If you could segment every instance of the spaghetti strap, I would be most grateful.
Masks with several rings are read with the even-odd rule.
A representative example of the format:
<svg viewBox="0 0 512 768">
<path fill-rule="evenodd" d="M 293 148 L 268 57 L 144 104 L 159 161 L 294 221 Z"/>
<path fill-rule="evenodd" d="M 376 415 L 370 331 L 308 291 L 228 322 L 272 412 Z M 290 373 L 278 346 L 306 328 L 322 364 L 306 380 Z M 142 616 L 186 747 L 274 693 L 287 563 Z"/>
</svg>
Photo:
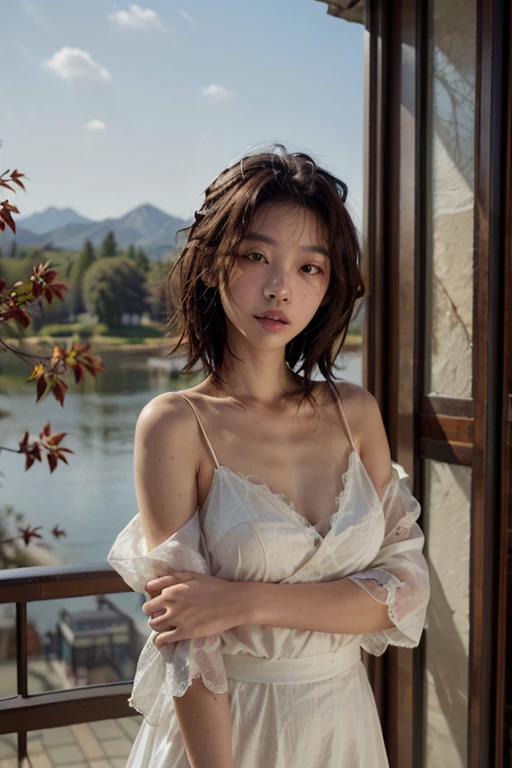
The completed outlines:
<svg viewBox="0 0 512 768">
<path fill-rule="evenodd" d="M 346 429 L 350 440 L 353 450 L 357 452 L 352 436 L 348 423 L 342 404 L 341 400 L 342 399 L 338 400 L 340 411 L 345 424 Z"/>
<path fill-rule="evenodd" d="M 353 449 L 357 454 L 357 450 L 353 440 L 352 435 L 345 412 L 342 405 L 342 400 L 338 390 L 332 384 L 331 389 L 335 390 L 334 395 L 336 399 L 349 439 Z"/>
<path fill-rule="evenodd" d="M 182 396 L 189 403 L 193 410 L 197 418 L 197 420 L 204 436 L 208 445 L 214 460 L 217 468 L 221 467 L 220 466 L 213 448 L 204 428 L 196 408 L 189 398 L 180 392 L 177 393 Z"/>
</svg>

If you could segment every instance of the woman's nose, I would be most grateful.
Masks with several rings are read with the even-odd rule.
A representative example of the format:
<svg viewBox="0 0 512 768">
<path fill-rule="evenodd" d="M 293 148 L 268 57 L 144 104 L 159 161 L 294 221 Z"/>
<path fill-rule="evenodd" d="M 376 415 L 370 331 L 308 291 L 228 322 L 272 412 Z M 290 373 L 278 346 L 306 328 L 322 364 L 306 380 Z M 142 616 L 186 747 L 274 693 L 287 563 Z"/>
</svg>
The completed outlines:
<svg viewBox="0 0 512 768">
<path fill-rule="evenodd" d="M 281 274 L 282 275 L 273 275 L 268 281 L 264 289 L 265 296 L 268 298 L 277 298 L 281 300 L 288 301 L 289 299 L 289 291 L 288 282 L 285 276 Z"/>
</svg>

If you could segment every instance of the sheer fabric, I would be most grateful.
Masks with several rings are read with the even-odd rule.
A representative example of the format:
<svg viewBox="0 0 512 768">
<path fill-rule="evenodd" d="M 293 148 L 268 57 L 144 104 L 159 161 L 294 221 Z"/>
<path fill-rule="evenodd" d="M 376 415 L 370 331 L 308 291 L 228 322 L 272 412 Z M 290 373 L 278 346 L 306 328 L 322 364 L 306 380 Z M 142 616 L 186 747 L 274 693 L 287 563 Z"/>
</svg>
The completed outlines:
<svg viewBox="0 0 512 768">
<path fill-rule="evenodd" d="M 411 648 L 417 646 L 424 626 L 429 592 L 429 577 L 427 565 L 422 552 L 424 545 L 424 534 L 416 522 L 421 512 L 420 506 L 407 487 L 405 478 L 401 480 L 395 465 L 392 470 L 392 477 L 385 489 L 381 503 L 384 522 L 384 537 L 378 553 L 368 568 L 347 577 L 364 589 L 377 601 L 388 606 L 388 614 L 396 627 L 376 633 L 368 633 L 361 639 L 361 645 L 365 651 L 374 655 L 381 655 L 389 644 Z"/>
<path fill-rule="evenodd" d="M 171 698 L 183 695 L 194 676 L 201 675 L 206 687 L 218 692 L 229 690 L 233 725 L 233 751 L 237 768 L 386 768 L 388 764 L 373 695 L 361 660 L 329 680 L 285 684 L 281 682 L 254 683 L 227 677 L 222 654 L 242 654 L 249 659 L 287 660 L 309 658 L 312 670 L 323 655 L 358 646 L 379 656 L 389 644 L 415 647 L 421 637 L 429 595 L 428 569 L 422 553 L 423 535 L 416 522 L 420 509 L 394 465 L 390 482 L 381 501 L 354 447 L 333 512 L 323 527 L 324 534 L 298 514 L 285 495 L 273 493 L 265 484 L 217 464 L 208 501 L 181 530 L 148 554 L 138 514 L 117 538 L 107 559 L 131 587 L 141 592 L 149 578 L 176 570 L 194 570 L 234 581 L 266 581 L 285 583 L 334 580 L 348 576 L 379 602 L 387 604 L 394 629 L 363 635 L 336 634 L 243 624 L 212 638 L 180 642 L 159 651 L 149 639 L 139 661 L 131 703 L 146 716 L 126 767 L 188 768 L 189 764 Z"/>
<path fill-rule="evenodd" d="M 132 693 L 128 703 L 144 716 L 149 724 L 156 725 L 160 722 L 162 714 L 172 706 L 172 697 L 183 695 L 195 677 L 201 676 L 205 687 L 216 693 L 227 692 L 227 683 L 221 651 L 221 640 L 219 635 L 183 640 L 168 644 L 159 649 L 152 642 L 158 633 L 152 632 L 140 655 L 136 671 Z M 139 516 L 135 516 L 118 537 L 108 556 L 108 561 L 119 573 L 127 584 L 136 591 L 144 593 L 146 584 L 150 579 L 177 571 L 192 571 L 200 573 L 209 573 L 208 557 L 197 513 L 175 534 L 148 553 L 147 546 Z"/>
</svg>

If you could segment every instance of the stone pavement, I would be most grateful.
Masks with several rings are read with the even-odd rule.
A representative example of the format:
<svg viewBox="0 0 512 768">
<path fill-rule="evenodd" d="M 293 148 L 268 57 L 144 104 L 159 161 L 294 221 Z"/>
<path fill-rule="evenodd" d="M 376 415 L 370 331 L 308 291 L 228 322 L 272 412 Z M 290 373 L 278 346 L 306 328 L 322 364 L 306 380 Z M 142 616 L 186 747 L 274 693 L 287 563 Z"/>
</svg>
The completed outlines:
<svg viewBox="0 0 512 768">
<path fill-rule="evenodd" d="M 29 758 L 24 761 L 22 768 L 125 768 L 126 760 L 142 720 L 139 715 L 115 720 L 109 720 L 30 732 L 27 737 Z M 0 736 L 0 768 L 18 768 L 16 753 L 16 735 Z"/>
</svg>

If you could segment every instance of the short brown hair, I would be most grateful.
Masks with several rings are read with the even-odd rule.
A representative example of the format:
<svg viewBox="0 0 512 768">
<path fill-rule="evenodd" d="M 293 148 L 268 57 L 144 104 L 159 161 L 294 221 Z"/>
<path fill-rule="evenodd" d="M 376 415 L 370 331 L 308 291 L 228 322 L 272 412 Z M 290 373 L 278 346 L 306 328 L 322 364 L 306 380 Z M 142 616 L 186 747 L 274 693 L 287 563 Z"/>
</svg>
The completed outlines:
<svg viewBox="0 0 512 768">
<path fill-rule="evenodd" d="M 365 291 L 360 270 L 361 253 L 357 232 L 345 205 L 348 190 L 346 184 L 318 166 L 309 155 L 302 153 L 288 153 L 284 145 L 276 144 L 270 150 L 249 154 L 223 171 L 206 189 L 203 207 L 195 213 L 195 221 L 183 231 L 189 231 L 186 244 L 167 277 L 166 285 L 170 306 L 177 307 L 167 326 L 176 329 L 176 318 L 180 337 L 171 354 L 186 340 L 188 345 L 187 362 L 181 372 L 186 373 L 201 359 L 205 375 L 211 375 L 215 385 L 219 387 L 222 380 L 219 372 L 227 342 L 226 321 L 218 290 L 219 279 L 227 286 L 236 253 L 258 208 L 265 203 L 291 202 L 312 210 L 318 217 L 325 229 L 331 266 L 330 280 L 326 295 L 327 301 L 318 310 L 306 328 L 286 345 L 285 361 L 292 370 L 300 362 L 297 373 L 304 373 L 304 396 L 309 398 L 312 388 L 311 376 L 316 364 L 326 380 L 333 384 L 333 364 L 343 345 L 356 301 L 362 297 Z"/>
</svg>

